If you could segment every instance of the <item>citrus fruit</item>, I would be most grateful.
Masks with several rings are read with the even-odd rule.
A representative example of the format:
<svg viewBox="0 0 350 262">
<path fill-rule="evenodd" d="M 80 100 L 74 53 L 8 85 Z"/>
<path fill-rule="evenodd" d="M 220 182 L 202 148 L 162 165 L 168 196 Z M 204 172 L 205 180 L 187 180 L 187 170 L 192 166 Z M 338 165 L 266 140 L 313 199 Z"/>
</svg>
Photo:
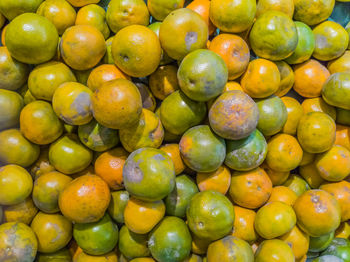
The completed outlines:
<svg viewBox="0 0 350 262">
<path fill-rule="evenodd" d="M 15 126 L 19 123 L 20 115 L 22 109 L 24 105 L 24 102 L 22 97 L 17 93 L 13 91 L 2 89 L 0 89 L 0 129 L 7 129 Z"/>
</svg>

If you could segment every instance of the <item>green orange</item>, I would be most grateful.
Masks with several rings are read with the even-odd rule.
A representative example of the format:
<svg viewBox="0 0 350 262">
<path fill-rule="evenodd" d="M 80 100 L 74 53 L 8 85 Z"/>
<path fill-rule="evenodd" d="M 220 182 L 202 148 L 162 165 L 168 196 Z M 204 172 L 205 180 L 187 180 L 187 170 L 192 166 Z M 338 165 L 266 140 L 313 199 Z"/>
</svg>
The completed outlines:
<svg viewBox="0 0 350 262">
<path fill-rule="evenodd" d="M 126 206 L 129 199 L 129 193 L 125 190 L 119 190 L 121 191 L 117 191 L 111 192 L 111 200 L 108 208 L 108 212 L 114 221 L 121 224 L 124 223 L 124 210 Z"/>
<path fill-rule="evenodd" d="M 0 130 L 7 129 L 16 126 L 19 122 L 20 113 L 24 105 L 24 102 L 22 97 L 17 93 L 13 91 L 2 89 L 0 89 Z"/>
<path fill-rule="evenodd" d="M 139 234 L 135 233 L 130 230 L 125 225 L 120 229 L 119 234 L 119 240 L 118 247 L 120 251 L 125 257 L 129 258 L 146 257 L 150 255 L 150 252 L 147 245 L 148 235 L 146 234 Z"/>
<path fill-rule="evenodd" d="M 323 87 L 322 92 L 322 96 L 326 103 L 333 106 L 347 110 L 350 110 L 350 72 L 339 72 L 341 73 L 336 73 L 331 75 L 326 82 Z"/>
</svg>

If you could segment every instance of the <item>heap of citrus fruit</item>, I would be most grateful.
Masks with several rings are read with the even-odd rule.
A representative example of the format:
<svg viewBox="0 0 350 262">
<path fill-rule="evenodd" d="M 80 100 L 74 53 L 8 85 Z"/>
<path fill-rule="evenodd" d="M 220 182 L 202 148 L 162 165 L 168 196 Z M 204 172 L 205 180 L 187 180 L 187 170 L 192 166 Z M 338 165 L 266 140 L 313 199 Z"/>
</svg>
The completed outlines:
<svg viewBox="0 0 350 262">
<path fill-rule="evenodd" d="M 202 0 L 0 0 L 1 47 L 0 52 L 0 262 L 234 262 L 350 262 L 350 26 L 350 0 Z"/>
</svg>

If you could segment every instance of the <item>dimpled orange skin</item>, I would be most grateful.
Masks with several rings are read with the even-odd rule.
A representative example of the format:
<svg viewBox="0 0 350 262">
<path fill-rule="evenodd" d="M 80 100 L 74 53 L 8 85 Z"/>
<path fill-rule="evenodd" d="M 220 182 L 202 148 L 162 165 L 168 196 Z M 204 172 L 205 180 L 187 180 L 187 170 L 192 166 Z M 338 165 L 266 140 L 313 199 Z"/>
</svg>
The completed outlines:
<svg viewBox="0 0 350 262">
<path fill-rule="evenodd" d="M 228 77 L 229 80 L 234 80 L 241 76 L 245 71 L 247 69 L 250 58 L 249 48 L 246 42 L 240 37 L 235 35 L 229 34 L 220 34 L 213 39 L 210 44 L 209 47 L 210 50 L 218 54 L 222 57 L 226 64 L 229 72 Z"/>
<path fill-rule="evenodd" d="M 330 75 L 328 69 L 316 60 L 311 59 L 301 64 L 299 64 L 293 67 L 295 76 L 295 82 L 293 88 L 297 93 L 306 98 L 310 98 L 319 97 L 321 94 L 322 89 L 324 84 Z"/>
<path fill-rule="evenodd" d="M 67 185 L 67 187 L 63 190 L 59 196 L 59 206 L 61 211 L 64 215 L 66 217 L 72 221 L 78 223 L 88 223 L 95 222 L 102 218 L 104 214 L 108 207 L 110 200 L 110 191 L 107 184 L 99 177 L 95 175 L 84 175 L 75 179 Z"/>
<path fill-rule="evenodd" d="M 38 244 L 37 239 L 34 233 L 31 228 L 26 225 L 22 223 L 14 222 L 5 223 L 0 226 L 0 257 L 6 259 L 5 261 L 34 261 L 37 251 Z"/>
<path fill-rule="evenodd" d="M 298 126 L 297 131 L 298 140 L 304 151 L 311 153 L 321 153 L 326 151 L 330 149 L 334 143 L 335 139 L 336 131 L 336 126 L 334 121 L 331 117 L 324 113 L 320 112 L 310 112 L 302 117 L 300 121 Z"/>
<path fill-rule="evenodd" d="M 122 71 L 131 76 L 136 77 L 144 77 L 150 75 L 156 70 L 160 63 L 161 55 L 161 46 L 158 37 L 152 30 L 145 26 L 139 25 L 131 25 L 122 29 L 114 36 L 111 49 L 113 58 L 115 63 Z"/>
<path fill-rule="evenodd" d="M 204 20 L 208 26 L 209 31 L 209 35 L 211 35 L 215 32 L 216 28 L 214 24 L 212 22 L 209 16 L 210 6 L 210 0 L 195 0 L 185 7 L 197 12 L 200 16 L 201 15 Z"/>
<path fill-rule="evenodd" d="M 124 220 L 125 224 L 128 228 L 130 230 L 135 233 L 140 234 L 144 234 L 149 233 L 160 220 L 164 217 L 165 213 L 165 206 L 162 200 L 150 202 L 146 202 L 141 200 L 136 199 L 132 197 L 129 200 L 125 208 L 124 213 Z"/>
<path fill-rule="evenodd" d="M 71 26 L 73 26 L 76 18 L 76 12 L 74 8 L 65 0 L 46 0 L 40 5 L 36 12 L 38 14 L 45 17 L 52 22 L 55 26 L 60 36 L 63 34 L 65 30 Z"/>
<path fill-rule="evenodd" d="M 344 147 L 339 145 L 335 145 L 329 150 L 321 154 L 317 155 L 315 161 L 316 167 L 321 177 L 329 181 L 340 181 L 347 177 L 350 173 L 350 151 Z"/>
<path fill-rule="evenodd" d="M 336 127 L 336 136 L 335 145 L 340 145 L 350 150 L 350 128 L 349 126 L 345 126 L 337 124 Z"/>
<path fill-rule="evenodd" d="M 220 166 L 216 171 L 207 173 L 197 173 L 196 179 L 199 190 L 202 191 L 211 190 L 219 192 L 225 195 L 227 192 L 229 188 L 231 181 L 231 174 L 229 170 L 226 166 Z"/>
<path fill-rule="evenodd" d="M 308 251 L 309 245 L 309 236 L 304 232 L 297 226 L 294 226 L 292 230 L 285 234 L 280 237 L 279 238 L 288 244 L 291 248 L 297 261 L 298 261 L 304 257 Z"/>
<path fill-rule="evenodd" d="M 270 196 L 272 189 L 272 184 L 270 179 L 264 170 L 260 168 L 255 169 L 250 171 L 242 172 L 233 172 L 231 179 L 231 183 L 229 191 L 229 195 L 235 203 L 243 207 L 251 209 L 255 209 L 261 206 L 266 203 Z"/>
<path fill-rule="evenodd" d="M 335 121 L 336 119 L 336 108 L 326 103 L 322 98 L 323 97 L 315 97 L 317 98 L 312 98 L 306 99 L 303 101 L 301 105 L 305 114 L 309 113 L 310 112 L 323 112 L 327 114 L 333 118 Z"/>
<path fill-rule="evenodd" d="M 178 175 L 182 173 L 184 171 L 186 166 L 185 165 L 181 157 L 178 144 L 165 144 L 160 147 L 160 150 L 164 151 L 172 160 L 174 164 L 175 170 L 175 174 Z"/>
<path fill-rule="evenodd" d="M 20 222 L 29 225 L 37 213 L 39 209 L 35 206 L 33 201 L 31 197 L 29 197 L 19 204 L 7 206 L 3 207 L 3 221 L 6 222 Z"/>
<path fill-rule="evenodd" d="M 314 162 L 309 163 L 309 164 L 302 166 L 299 167 L 299 172 L 300 174 L 303 178 L 310 186 L 311 188 L 316 189 L 324 182 L 324 180 L 320 175 L 319 171 L 318 171 L 316 166 Z"/>
<path fill-rule="evenodd" d="M 89 75 L 87 82 L 87 86 L 93 91 L 94 91 L 104 84 L 106 82 L 120 78 L 130 80 L 130 77 L 122 72 L 121 70 L 114 65 L 108 64 L 103 64 L 93 69 Z"/>
<path fill-rule="evenodd" d="M 131 81 L 124 79 L 118 79 L 107 82 L 95 91 L 92 97 L 92 109 L 95 119 L 101 124 L 109 128 L 118 129 L 127 128 L 134 125 L 138 122 L 142 112 L 142 101 L 140 93 L 135 85 Z"/>
<path fill-rule="evenodd" d="M 296 201 L 293 207 L 297 217 L 297 223 L 300 228 L 309 235 L 313 237 L 318 237 L 329 233 L 333 231 L 340 225 L 341 219 L 341 210 L 340 206 L 338 202 L 332 195 L 327 192 L 323 190 L 313 189 L 315 190 L 309 190 L 303 193 Z"/>
<path fill-rule="evenodd" d="M 277 187 L 273 187 L 270 197 L 268 201 L 268 202 L 272 202 L 277 201 L 282 202 L 288 205 L 293 206 L 293 205 L 298 197 L 294 191 L 293 191 L 289 188 L 285 186 L 275 186 Z"/>
<path fill-rule="evenodd" d="M 286 107 L 288 114 L 287 121 L 283 127 L 282 132 L 286 134 L 292 135 L 296 135 L 298 125 L 301 117 L 302 117 L 303 113 L 303 109 L 299 102 L 295 99 L 294 98 L 285 96 L 281 98 L 281 99 Z"/>
<path fill-rule="evenodd" d="M 68 219 L 63 216 L 59 214 L 46 214 L 40 211 L 34 218 L 31 224 L 32 229 L 36 235 L 38 240 L 38 251 L 44 253 L 50 253 L 55 252 L 61 249 L 66 246 L 72 237 L 72 223 Z"/>
<path fill-rule="evenodd" d="M 343 55 L 338 58 L 334 60 L 329 61 L 327 67 L 330 73 L 330 74 L 334 74 L 334 73 L 350 71 L 350 52 L 348 49 Z"/>
<path fill-rule="evenodd" d="M 258 236 L 258 235 L 255 230 L 254 226 L 255 216 L 256 218 L 256 213 L 252 210 L 240 207 L 241 206 L 234 206 L 235 217 L 233 229 L 231 235 L 246 241 L 249 243 L 252 243 L 257 240 Z"/>
<path fill-rule="evenodd" d="M 67 0 L 70 4 L 76 7 L 80 7 L 90 4 L 94 4 L 100 2 L 100 0 Z"/>
<path fill-rule="evenodd" d="M 293 70 L 286 62 L 282 61 L 275 61 L 274 63 L 276 64 L 280 73 L 280 83 L 279 88 L 274 94 L 277 96 L 281 97 L 287 94 L 293 86 L 295 81 L 294 71 Z"/>
<path fill-rule="evenodd" d="M 333 195 L 338 202 L 340 206 L 341 210 L 341 220 L 343 221 L 347 221 L 350 217 L 350 184 L 349 182 L 344 180 L 345 181 L 335 182 L 327 182 L 321 185 L 320 188 L 321 189 Z"/>
<path fill-rule="evenodd" d="M 96 174 L 102 178 L 109 186 L 113 190 L 119 190 L 123 188 L 123 183 L 122 170 L 126 159 L 129 154 L 122 147 L 118 147 L 103 153 L 96 159 L 95 164 L 95 170 Z"/>
<path fill-rule="evenodd" d="M 53 108 L 57 116 L 61 119 L 66 123 L 72 125 L 81 125 L 89 123 L 92 119 L 91 104 L 91 99 L 92 91 L 88 88 L 80 83 L 72 82 L 66 82 L 61 85 L 56 89 L 52 99 Z"/>
<path fill-rule="evenodd" d="M 207 43 L 208 37 L 208 27 L 206 23 L 201 16 L 197 13 L 187 8 L 181 8 L 183 9 L 178 9 L 172 12 L 168 15 L 160 26 L 159 37 L 162 47 L 167 54 L 172 58 L 177 60 L 181 60 L 189 53 L 197 49 L 205 48 Z"/>
<path fill-rule="evenodd" d="M 178 79 L 177 78 L 177 74 L 178 68 L 173 65 L 166 65 L 164 66 L 160 66 L 154 73 L 150 75 L 149 80 L 149 86 L 152 92 L 155 97 L 161 100 L 163 100 L 169 95 L 179 89 Z"/>
<path fill-rule="evenodd" d="M 61 55 L 64 61 L 72 68 L 78 70 L 86 70 L 91 68 L 98 64 L 98 63 L 103 57 L 106 51 L 106 45 L 104 37 L 100 31 L 96 28 L 92 26 L 88 25 L 77 25 L 69 28 L 65 31 L 63 35 L 60 43 L 60 47 Z"/>
<path fill-rule="evenodd" d="M 255 59 L 249 63 L 248 67 L 241 79 L 241 84 L 243 91 L 253 98 L 264 98 L 269 96 L 275 93 L 279 89 L 280 81 L 280 74 L 277 66 L 272 62 L 268 60 L 264 59 Z"/>
<path fill-rule="evenodd" d="M 273 10 L 282 12 L 288 15 L 291 19 L 293 18 L 294 10 L 294 4 L 293 0 L 260 0 L 257 4 L 257 8 L 256 17 L 258 17 L 267 11 Z"/>
<path fill-rule="evenodd" d="M 286 134 L 279 134 L 271 138 L 268 142 L 268 150 L 266 158 L 266 162 L 270 168 L 274 169 L 273 170 L 285 172 L 295 169 L 300 163 L 302 159 L 303 151 L 296 138 L 290 135 Z"/>
<path fill-rule="evenodd" d="M 271 181 L 273 186 L 278 186 L 283 184 L 288 178 L 290 174 L 290 171 L 276 171 L 272 169 L 264 162 L 260 167 L 266 172 L 269 177 Z"/>
</svg>

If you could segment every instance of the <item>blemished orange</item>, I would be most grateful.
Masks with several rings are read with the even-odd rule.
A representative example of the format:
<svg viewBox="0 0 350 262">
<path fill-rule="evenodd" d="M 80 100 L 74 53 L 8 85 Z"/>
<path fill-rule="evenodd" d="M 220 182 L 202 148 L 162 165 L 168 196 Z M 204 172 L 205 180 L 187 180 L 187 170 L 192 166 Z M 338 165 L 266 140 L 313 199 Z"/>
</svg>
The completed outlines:
<svg viewBox="0 0 350 262">
<path fill-rule="evenodd" d="M 211 190 L 213 190 L 219 192 L 223 194 L 226 194 L 229 188 L 231 181 L 231 174 L 229 170 L 225 165 L 219 167 L 216 171 L 208 173 L 197 173 L 197 175 L 196 179 L 198 187 L 200 191 Z"/>
<path fill-rule="evenodd" d="M 303 63 L 295 66 L 294 65 L 295 82 L 293 87 L 296 92 L 302 96 L 306 98 L 312 98 L 320 96 L 323 85 L 326 81 L 330 75 L 328 69 L 315 59 L 311 59 Z"/>
<path fill-rule="evenodd" d="M 119 190 L 123 188 L 123 179 L 122 172 L 124 164 L 128 154 L 122 147 L 118 147 L 103 153 L 96 159 L 95 164 L 95 170 L 96 174 L 102 178 L 109 186 L 113 190 Z"/>
<path fill-rule="evenodd" d="M 102 86 L 103 83 L 120 78 L 126 79 L 130 80 L 130 77 L 124 73 L 118 68 L 114 65 L 108 64 L 103 64 L 93 69 L 89 75 L 87 82 L 87 86 L 93 91 L 94 91 L 101 86 Z"/>
<path fill-rule="evenodd" d="M 209 35 L 211 35 L 215 32 L 216 28 L 214 24 L 212 22 L 209 16 L 210 4 L 210 0 L 194 0 L 186 7 L 194 11 L 200 15 L 201 15 L 204 20 L 207 24 L 208 25 Z"/>
<path fill-rule="evenodd" d="M 244 73 L 248 66 L 250 58 L 249 48 L 246 42 L 240 37 L 236 35 L 228 34 L 220 34 L 213 39 L 210 44 L 209 47 L 210 50 L 218 54 L 222 57 L 226 64 L 228 69 L 228 79 L 231 80 L 237 79 L 239 77 Z"/>
<path fill-rule="evenodd" d="M 130 198 L 125 208 L 124 213 L 124 220 L 125 224 L 128 228 L 130 230 L 135 233 L 140 234 L 144 234 L 149 233 L 160 220 L 164 217 L 165 213 L 165 206 L 162 200 L 151 202 L 147 202 L 133 198 Z"/>
</svg>

